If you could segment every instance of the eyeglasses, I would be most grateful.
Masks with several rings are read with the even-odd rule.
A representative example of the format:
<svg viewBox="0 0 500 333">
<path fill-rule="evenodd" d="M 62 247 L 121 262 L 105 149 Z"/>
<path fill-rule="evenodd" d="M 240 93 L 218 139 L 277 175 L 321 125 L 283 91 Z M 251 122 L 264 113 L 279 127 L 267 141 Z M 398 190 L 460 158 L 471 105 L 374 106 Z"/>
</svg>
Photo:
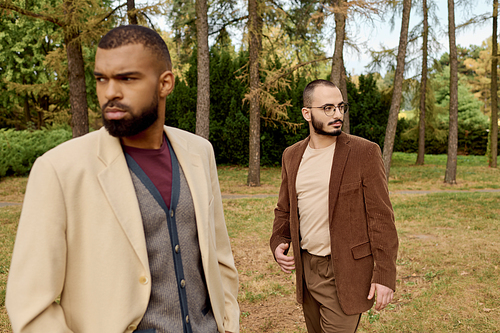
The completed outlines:
<svg viewBox="0 0 500 333">
<path fill-rule="evenodd" d="M 303 106 L 306 108 L 320 108 L 324 110 L 326 116 L 333 116 L 337 110 L 342 114 L 343 114 L 347 113 L 349 109 L 349 104 L 347 103 L 343 103 L 343 102 L 338 105 L 328 104 L 319 107 L 307 106 Z"/>
</svg>

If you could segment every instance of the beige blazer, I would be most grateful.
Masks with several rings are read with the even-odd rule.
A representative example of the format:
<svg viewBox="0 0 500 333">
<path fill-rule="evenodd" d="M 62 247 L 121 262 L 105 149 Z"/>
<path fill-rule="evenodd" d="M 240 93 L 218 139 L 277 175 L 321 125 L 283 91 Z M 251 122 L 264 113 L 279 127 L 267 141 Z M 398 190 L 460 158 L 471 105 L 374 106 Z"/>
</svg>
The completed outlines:
<svg viewBox="0 0 500 333">
<path fill-rule="evenodd" d="M 119 140 L 109 135 L 105 128 L 76 139 L 71 140 L 46 153 L 35 162 L 28 183 L 17 234 L 7 286 L 6 305 L 14 332 L 29 332 L 128 333 L 134 331 L 145 313 L 150 296 L 151 282 L 145 239 L 138 202 L 127 164 Z M 219 331 L 239 332 L 239 308 L 237 302 L 238 280 L 225 223 L 214 154 L 210 143 L 200 137 L 175 128 L 165 127 L 166 134 L 170 141 L 185 175 L 193 196 L 202 262 L 213 311 Z"/>
</svg>

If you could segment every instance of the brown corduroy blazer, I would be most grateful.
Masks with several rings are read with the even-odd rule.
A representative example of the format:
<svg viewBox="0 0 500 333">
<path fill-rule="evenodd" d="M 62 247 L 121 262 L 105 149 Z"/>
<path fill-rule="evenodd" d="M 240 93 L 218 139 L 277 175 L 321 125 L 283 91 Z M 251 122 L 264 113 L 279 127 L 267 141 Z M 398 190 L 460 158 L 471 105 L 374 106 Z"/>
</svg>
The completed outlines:
<svg viewBox="0 0 500 333">
<path fill-rule="evenodd" d="M 374 301 L 367 299 L 371 283 L 378 283 L 395 290 L 396 278 L 396 262 L 398 246 L 398 238 L 380 149 L 378 145 L 362 138 L 342 133 L 337 139 L 329 185 L 329 216 L 331 247 L 331 255 L 340 306 L 347 315 L 363 313 L 372 307 Z M 289 147 L 284 151 L 282 159 L 282 180 L 270 244 L 273 255 L 277 246 L 282 243 L 292 243 L 296 270 L 296 281 L 297 301 L 303 304 L 303 266 L 300 253 L 300 240 L 299 217 L 296 190 L 296 178 L 302 156 L 309 142 L 309 137 Z"/>
</svg>

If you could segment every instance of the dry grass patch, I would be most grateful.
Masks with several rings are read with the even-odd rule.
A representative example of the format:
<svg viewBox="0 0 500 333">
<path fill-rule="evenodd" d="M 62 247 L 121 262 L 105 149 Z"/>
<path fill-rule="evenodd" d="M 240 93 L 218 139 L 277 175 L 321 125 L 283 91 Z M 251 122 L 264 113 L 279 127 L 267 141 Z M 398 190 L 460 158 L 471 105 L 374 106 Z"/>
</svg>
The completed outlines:
<svg viewBox="0 0 500 333">
<path fill-rule="evenodd" d="M 419 196 L 413 195 L 392 195 L 401 245 L 398 258 L 398 280 L 394 303 L 382 312 L 370 311 L 363 315 L 359 332 L 495 332 L 500 322 L 500 242 L 498 238 L 500 193 L 446 193 Z M 268 239 L 272 226 L 273 214 L 276 198 L 261 199 L 224 200 L 228 229 L 231 235 L 236 264 L 240 274 L 240 289 L 239 298 L 242 314 L 241 318 L 242 332 L 305 332 L 305 326 L 300 306 L 295 302 L 294 277 L 280 271 L 269 250 Z"/>
<path fill-rule="evenodd" d="M 21 209 L 22 208 L 19 206 L 0 207 L 0 333 L 8 332 L 12 332 L 10 322 L 8 318 L 6 309 L 5 308 L 5 291 L 9 269 L 11 260 L 11 256 L 15 238 L 16 231 Z"/>
<path fill-rule="evenodd" d="M 8 202 L 21 203 L 23 200 L 26 186 L 28 178 L 26 177 L 6 177 L 4 178 L 0 178 L 0 202 Z"/>
<path fill-rule="evenodd" d="M 247 186 L 248 167 L 228 166 L 218 166 L 218 172 L 221 189 L 222 194 L 243 194 L 247 195 L 260 194 L 276 194 L 279 192 L 279 188 L 281 181 L 281 167 L 265 167 L 261 168 L 261 187 L 251 187 Z"/>
</svg>

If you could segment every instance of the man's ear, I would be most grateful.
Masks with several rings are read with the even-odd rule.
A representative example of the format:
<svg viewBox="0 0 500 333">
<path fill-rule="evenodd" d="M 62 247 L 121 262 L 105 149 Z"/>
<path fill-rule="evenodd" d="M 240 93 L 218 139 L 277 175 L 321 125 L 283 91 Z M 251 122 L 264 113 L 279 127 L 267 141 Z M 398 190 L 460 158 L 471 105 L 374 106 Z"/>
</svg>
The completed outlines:
<svg viewBox="0 0 500 333">
<path fill-rule="evenodd" d="M 159 96 L 160 98 L 164 98 L 168 96 L 173 90 L 175 85 L 175 79 L 173 74 L 171 71 L 167 70 L 160 75 L 159 80 Z"/>
<path fill-rule="evenodd" d="M 301 110 L 303 117 L 307 122 L 311 121 L 311 113 L 310 109 L 303 107 Z"/>
</svg>

